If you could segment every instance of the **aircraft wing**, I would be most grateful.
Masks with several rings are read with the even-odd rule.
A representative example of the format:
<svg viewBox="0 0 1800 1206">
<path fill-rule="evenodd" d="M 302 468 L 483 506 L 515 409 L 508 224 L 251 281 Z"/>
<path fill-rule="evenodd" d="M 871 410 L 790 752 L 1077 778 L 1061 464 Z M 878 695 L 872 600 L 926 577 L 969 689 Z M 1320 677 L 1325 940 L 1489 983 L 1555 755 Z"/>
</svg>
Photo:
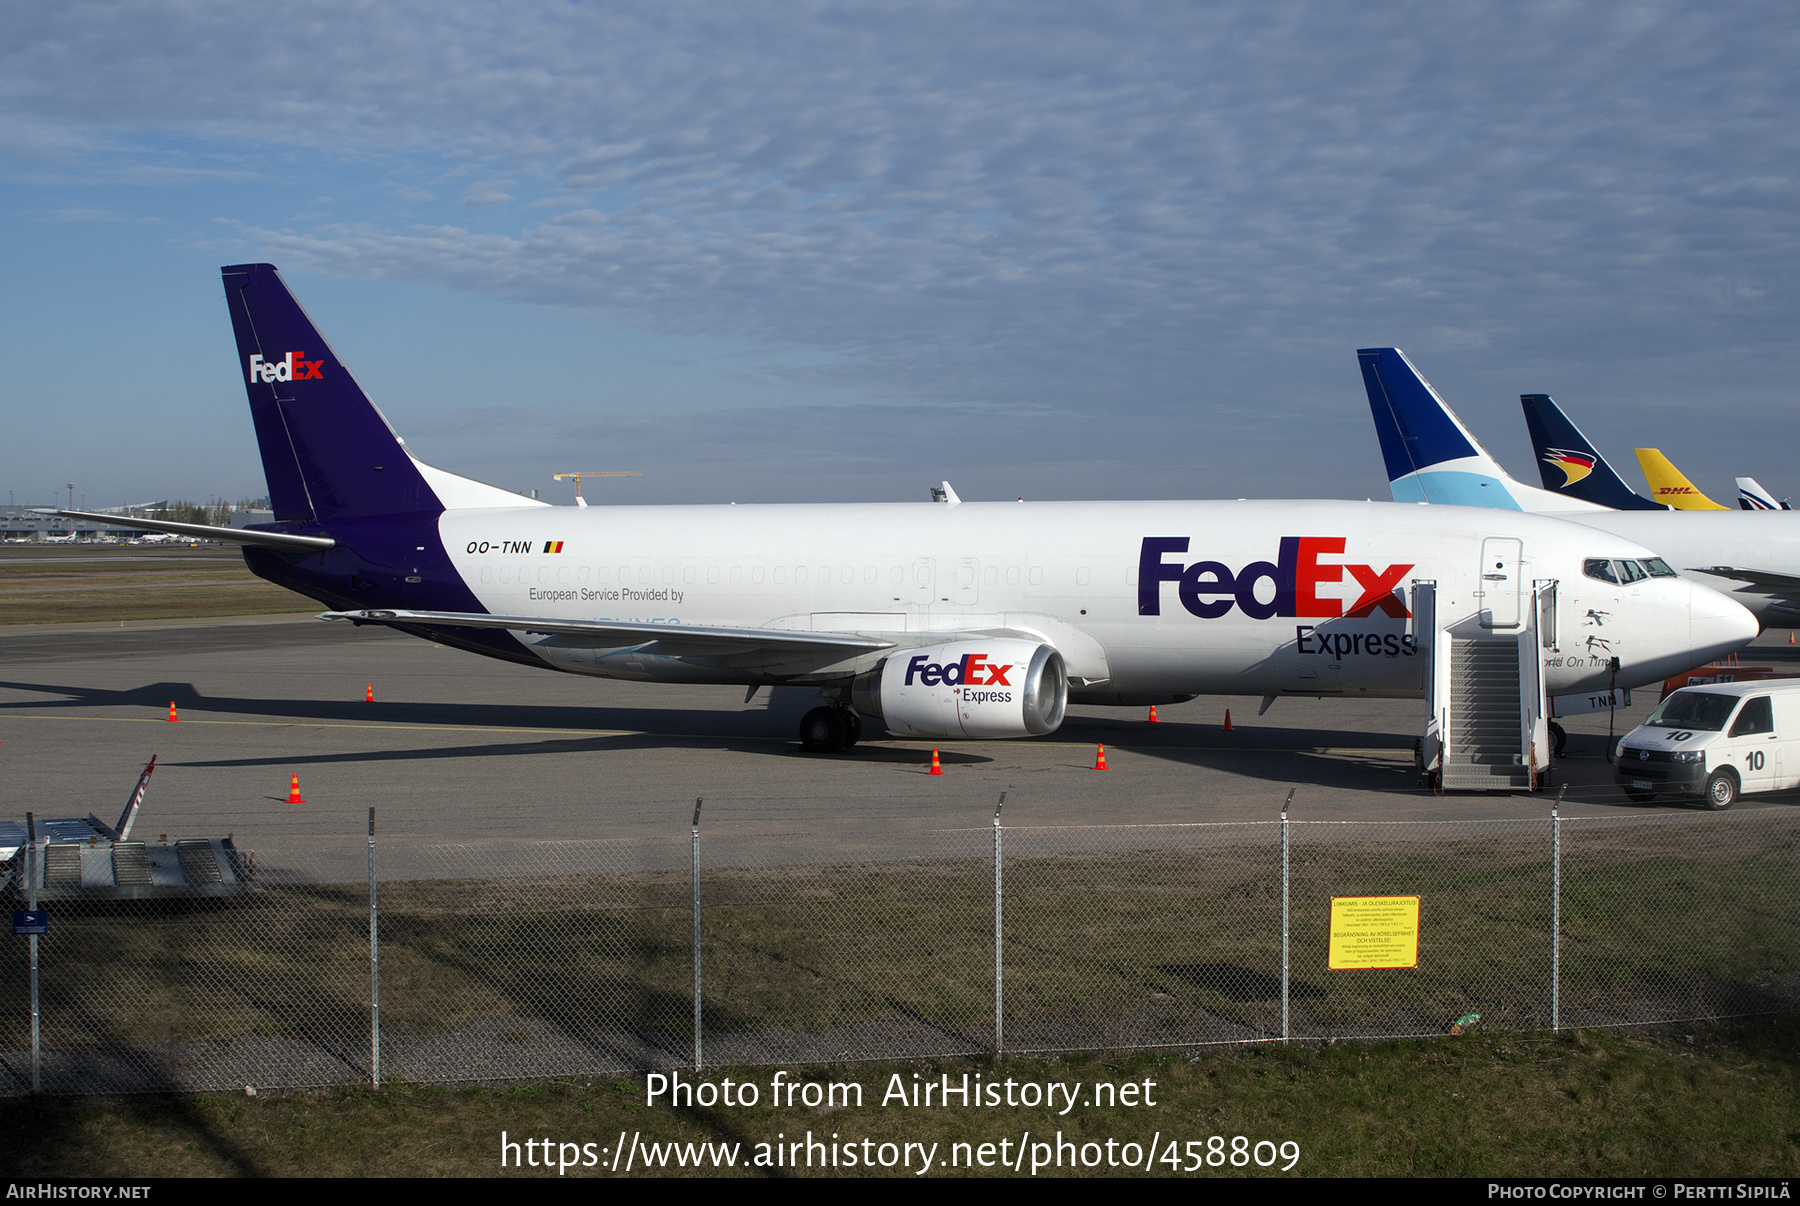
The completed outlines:
<svg viewBox="0 0 1800 1206">
<path fill-rule="evenodd" d="M 335 541 L 329 538 L 265 531 L 144 519 L 72 510 L 58 509 L 51 513 L 61 516 L 104 523 L 111 526 L 137 528 L 230 543 L 245 544 L 293 552 L 313 552 L 326 550 L 335 546 Z"/>
<path fill-rule="evenodd" d="M 592 620 L 390 609 L 321 613 L 321 619 L 420 627 L 460 627 L 510 630 L 572 638 L 595 647 L 627 647 L 656 642 L 659 652 L 677 655 L 684 653 L 722 655 L 759 651 L 800 654 L 833 653 L 841 656 L 893 647 L 895 642 L 859 634 L 754 628 L 714 627 L 628 621 Z"/>
<path fill-rule="evenodd" d="M 1772 594 L 1784 596 L 1800 602 L 1800 576 L 1789 575 L 1765 571 L 1728 566 L 1692 567 L 1691 571 L 1745 582 Z"/>
</svg>

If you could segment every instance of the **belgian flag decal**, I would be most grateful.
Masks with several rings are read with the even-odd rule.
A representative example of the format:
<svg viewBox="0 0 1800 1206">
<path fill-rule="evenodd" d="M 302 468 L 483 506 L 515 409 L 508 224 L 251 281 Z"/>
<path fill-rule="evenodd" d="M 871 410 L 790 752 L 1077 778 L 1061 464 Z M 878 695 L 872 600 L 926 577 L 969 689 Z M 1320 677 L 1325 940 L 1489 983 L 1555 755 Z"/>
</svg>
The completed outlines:
<svg viewBox="0 0 1800 1206">
<path fill-rule="evenodd" d="M 563 549 L 564 545 L 564 541 L 546 541 L 543 552 L 547 554 L 560 553 Z"/>
</svg>

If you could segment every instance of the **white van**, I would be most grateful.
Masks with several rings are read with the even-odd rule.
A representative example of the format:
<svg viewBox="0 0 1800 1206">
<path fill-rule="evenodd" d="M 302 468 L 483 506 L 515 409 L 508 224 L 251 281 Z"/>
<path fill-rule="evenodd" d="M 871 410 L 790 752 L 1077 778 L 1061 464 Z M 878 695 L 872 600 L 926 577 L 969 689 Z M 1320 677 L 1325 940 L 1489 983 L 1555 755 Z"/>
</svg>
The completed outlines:
<svg viewBox="0 0 1800 1206">
<path fill-rule="evenodd" d="M 1739 795 L 1800 787 L 1800 679 L 1711 684 L 1680 689 L 1664 699 L 1645 722 L 1619 740 L 1615 752 L 1615 780 L 1632 800 L 1645 803 L 1659 795 L 1699 796 L 1709 809 L 1728 809 Z"/>
</svg>

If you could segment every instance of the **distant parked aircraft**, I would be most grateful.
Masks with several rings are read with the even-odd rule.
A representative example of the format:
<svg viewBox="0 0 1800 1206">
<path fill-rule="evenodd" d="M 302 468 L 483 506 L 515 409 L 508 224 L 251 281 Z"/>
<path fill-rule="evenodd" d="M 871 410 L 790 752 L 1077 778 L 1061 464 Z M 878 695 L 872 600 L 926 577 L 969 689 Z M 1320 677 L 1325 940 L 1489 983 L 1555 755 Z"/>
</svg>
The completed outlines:
<svg viewBox="0 0 1800 1206">
<path fill-rule="evenodd" d="M 1709 498 L 1689 481 L 1659 449 L 1640 448 L 1634 450 L 1655 499 L 1665 502 L 1676 510 L 1711 511 L 1726 511 L 1731 510 Z"/>
<path fill-rule="evenodd" d="M 1729 593 L 1753 611 L 1764 625 L 1790 625 L 1800 622 L 1800 513 L 1730 511 L 1704 512 L 1645 509 L 1615 510 L 1579 496 L 1572 488 L 1540 489 L 1516 481 L 1487 453 L 1451 409 L 1397 348 L 1368 348 L 1358 354 L 1394 500 L 1496 507 L 1552 515 L 1626 537 L 1653 549 L 1686 576 Z M 1564 418 L 1557 447 L 1539 446 L 1540 463 L 1561 451 L 1576 453 L 1591 478 L 1608 482 L 1615 490 L 1630 492 L 1595 449 Z M 1528 424 L 1534 408 L 1542 418 L 1554 405 L 1546 395 L 1525 395 Z M 1571 487 L 1582 484 L 1582 476 L 1571 472 Z"/>
</svg>

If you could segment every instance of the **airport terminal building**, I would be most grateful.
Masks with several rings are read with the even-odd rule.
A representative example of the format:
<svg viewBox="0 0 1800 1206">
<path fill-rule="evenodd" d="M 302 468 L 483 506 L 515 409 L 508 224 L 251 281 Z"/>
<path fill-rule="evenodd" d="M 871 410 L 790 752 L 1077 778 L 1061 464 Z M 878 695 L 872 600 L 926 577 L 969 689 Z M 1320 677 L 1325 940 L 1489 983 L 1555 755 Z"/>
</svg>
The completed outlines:
<svg viewBox="0 0 1800 1206">
<path fill-rule="evenodd" d="M 133 526 L 132 519 L 149 511 L 148 507 L 117 508 L 119 515 L 117 521 L 104 523 L 91 520 L 76 520 L 49 513 L 57 504 L 0 504 L 0 539 L 9 542 L 42 542 L 74 538 L 77 542 L 133 540 L 154 534 L 149 529 Z M 272 511 L 260 509 L 237 509 L 230 514 L 230 527 L 240 527 L 273 521 Z"/>
</svg>

